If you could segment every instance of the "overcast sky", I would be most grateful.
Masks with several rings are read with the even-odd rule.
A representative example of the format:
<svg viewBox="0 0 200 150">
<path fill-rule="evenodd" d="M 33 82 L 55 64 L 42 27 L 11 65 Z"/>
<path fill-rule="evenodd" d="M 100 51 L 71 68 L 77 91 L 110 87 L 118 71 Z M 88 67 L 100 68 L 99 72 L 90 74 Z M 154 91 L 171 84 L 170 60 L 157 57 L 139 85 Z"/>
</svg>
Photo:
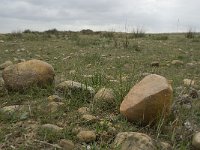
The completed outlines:
<svg viewBox="0 0 200 150">
<path fill-rule="evenodd" d="M 200 31 L 200 0 L 0 0 L 0 33 L 12 32 L 27 29 L 42 31 L 54 28 L 61 30 L 79 30 L 89 28 L 94 30 L 125 31 L 125 23 L 127 26 L 127 31 L 131 32 L 135 28 L 143 28 L 147 32 L 177 32 L 186 31 L 190 28 L 196 31 Z"/>
</svg>

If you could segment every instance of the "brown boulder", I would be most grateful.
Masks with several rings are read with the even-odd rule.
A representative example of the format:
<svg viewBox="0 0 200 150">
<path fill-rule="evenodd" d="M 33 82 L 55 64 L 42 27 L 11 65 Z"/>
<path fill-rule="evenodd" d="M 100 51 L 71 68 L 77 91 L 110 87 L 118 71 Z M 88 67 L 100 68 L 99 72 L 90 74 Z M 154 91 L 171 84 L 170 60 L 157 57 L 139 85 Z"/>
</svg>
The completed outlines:
<svg viewBox="0 0 200 150">
<path fill-rule="evenodd" d="M 3 74 L 3 78 L 5 82 L 5 85 L 8 90 L 20 91 L 28 88 L 34 85 L 42 86 L 42 87 L 53 84 L 54 79 L 54 75 L 55 75 L 53 67 L 49 64 L 43 61 L 37 60 L 33 59 L 35 60 L 30 60 L 25 62 L 17 63 L 19 64 L 9 66 L 4 69 Z"/>
<path fill-rule="evenodd" d="M 146 124 L 154 122 L 162 116 L 163 117 L 169 115 L 171 106 L 172 100 L 173 91 L 171 86 L 165 78 L 161 76 L 154 74 L 152 74 L 147 76 L 132 88 L 126 96 L 121 104 L 120 109 L 121 114 L 122 114 L 130 121 L 134 121 L 141 122 Z"/>
</svg>

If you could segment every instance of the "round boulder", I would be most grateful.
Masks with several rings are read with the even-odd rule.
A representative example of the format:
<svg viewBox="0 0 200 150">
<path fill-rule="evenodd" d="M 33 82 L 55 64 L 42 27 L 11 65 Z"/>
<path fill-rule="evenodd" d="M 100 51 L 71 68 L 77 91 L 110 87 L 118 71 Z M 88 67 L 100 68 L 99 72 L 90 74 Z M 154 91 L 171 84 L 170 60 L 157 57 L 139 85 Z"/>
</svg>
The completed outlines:
<svg viewBox="0 0 200 150">
<path fill-rule="evenodd" d="M 55 74 L 54 71 L 53 67 L 49 64 L 43 61 L 37 60 L 33 59 L 35 60 L 30 60 L 6 67 L 3 72 L 3 77 L 5 84 L 6 88 L 9 90 L 17 91 L 21 91 L 25 89 L 29 88 L 34 85 L 45 87 L 52 84 L 53 83 Z"/>
</svg>

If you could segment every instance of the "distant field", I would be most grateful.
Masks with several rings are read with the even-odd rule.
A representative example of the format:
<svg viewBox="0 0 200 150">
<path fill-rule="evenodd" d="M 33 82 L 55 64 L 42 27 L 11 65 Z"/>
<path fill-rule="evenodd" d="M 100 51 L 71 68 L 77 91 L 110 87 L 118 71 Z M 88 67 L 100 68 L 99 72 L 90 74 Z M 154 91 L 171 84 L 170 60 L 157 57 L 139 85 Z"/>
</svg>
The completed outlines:
<svg viewBox="0 0 200 150">
<path fill-rule="evenodd" d="M 114 110 L 106 110 L 96 109 L 91 113 L 104 120 L 112 123 L 118 132 L 125 131 L 138 131 L 146 133 L 156 139 L 166 141 L 172 145 L 174 149 L 179 149 L 184 150 L 191 149 L 191 137 L 194 132 L 186 129 L 184 125 L 185 122 L 190 122 L 193 129 L 199 131 L 200 117 L 200 100 L 197 98 L 191 101 L 192 105 L 192 109 L 187 109 L 176 103 L 183 94 L 189 94 L 192 87 L 183 85 L 183 79 L 190 79 L 195 80 L 195 84 L 192 89 L 199 92 L 200 88 L 200 34 L 196 34 L 193 38 L 186 38 L 184 33 L 180 34 L 145 34 L 140 37 L 136 37 L 135 34 L 127 33 L 103 32 L 63 32 L 54 31 L 50 32 L 34 32 L 22 33 L 0 34 L 0 64 L 8 60 L 16 63 L 22 60 L 39 59 L 47 62 L 54 67 L 56 74 L 56 83 L 66 80 L 71 80 L 80 82 L 88 85 L 94 87 L 96 91 L 102 87 L 112 88 L 117 96 L 116 107 Z M 31 107 L 32 114 L 24 120 L 14 116 L 6 116 L 0 113 L 0 141 L 5 149 L 13 149 L 9 146 L 13 145 L 17 149 L 48 149 L 44 145 L 34 142 L 35 139 L 55 144 L 62 138 L 66 138 L 72 140 L 76 143 L 80 144 L 71 130 L 76 126 L 86 127 L 90 129 L 95 130 L 98 134 L 98 138 L 95 143 L 90 144 L 92 149 L 98 148 L 105 149 L 109 149 L 114 137 L 112 136 L 104 138 L 101 134 L 106 129 L 100 126 L 98 122 L 91 124 L 87 124 L 80 120 L 80 116 L 77 112 L 77 109 L 84 106 L 89 106 L 88 102 L 80 97 L 76 99 L 70 99 L 66 98 L 66 103 L 58 112 L 50 113 L 44 109 L 48 102 L 46 98 L 54 93 L 53 89 L 36 89 L 23 94 L 17 93 L 10 93 L 0 98 L 0 107 L 12 105 L 19 105 L 28 103 Z M 177 111 L 176 116 L 172 115 L 168 122 L 162 126 L 160 131 L 158 126 L 150 127 L 142 127 L 136 123 L 129 123 L 119 114 L 119 105 L 132 86 L 141 80 L 147 73 L 153 73 L 161 75 L 172 81 L 172 85 L 174 90 L 174 101 Z M 46 123 L 50 123 L 64 126 L 64 132 L 60 134 L 38 130 L 30 130 L 28 125 L 39 125 Z M 172 64 L 172 60 L 180 60 L 184 64 Z M 159 67 L 152 66 L 152 62 L 159 62 Z M 176 125 L 172 124 L 176 118 L 178 120 Z M 175 125 L 173 129 L 169 130 L 167 129 Z"/>
</svg>

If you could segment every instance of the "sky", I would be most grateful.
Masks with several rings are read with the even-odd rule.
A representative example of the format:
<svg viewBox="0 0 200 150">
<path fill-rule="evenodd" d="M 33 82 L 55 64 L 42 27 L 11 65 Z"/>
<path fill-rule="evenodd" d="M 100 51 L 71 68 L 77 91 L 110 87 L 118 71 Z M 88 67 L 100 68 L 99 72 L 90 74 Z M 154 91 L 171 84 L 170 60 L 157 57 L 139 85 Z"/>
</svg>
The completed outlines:
<svg viewBox="0 0 200 150">
<path fill-rule="evenodd" d="M 199 33 L 200 29 L 200 0 L 0 0 L 0 33 L 6 33 L 18 31 L 22 31 L 26 29 L 37 31 L 43 31 L 55 28 L 59 30 L 67 31 L 69 30 L 78 31 L 84 29 L 91 29 L 95 31 L 114 31 L 131 32 L 137 29 L 141 29 L 149 33 L 174 32 L 186 32 L 191 29 Z"/>
</svg>

